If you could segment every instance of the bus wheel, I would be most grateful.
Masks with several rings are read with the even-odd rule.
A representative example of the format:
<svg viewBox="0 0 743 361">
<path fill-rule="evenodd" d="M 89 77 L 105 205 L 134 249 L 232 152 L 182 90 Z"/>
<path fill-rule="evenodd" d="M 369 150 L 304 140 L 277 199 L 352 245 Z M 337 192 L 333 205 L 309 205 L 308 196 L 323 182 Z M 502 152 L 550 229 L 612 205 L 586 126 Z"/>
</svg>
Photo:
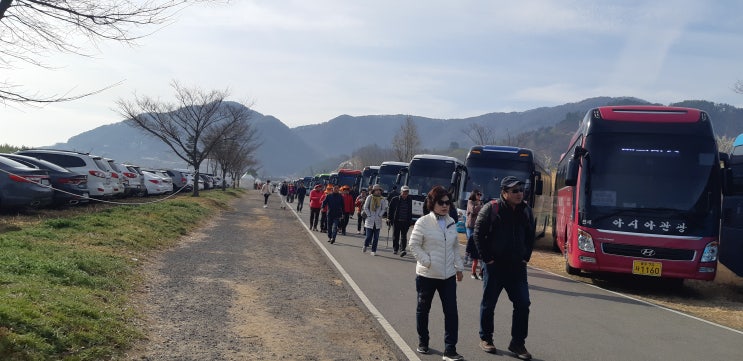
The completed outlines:
<svg viewBox="0 0 743 361">
<path fill-rule="evenodd" d="M 567 274 L 572 275 L 579 275 L 581 274 L 581 270 L 579 268 L 575 268 L 570 265 L 569 262 L 568 251 L 567 246 L 566 244 L 565 253 L 564 251 L 565 263 L 565 270 Z"/>
</svg>

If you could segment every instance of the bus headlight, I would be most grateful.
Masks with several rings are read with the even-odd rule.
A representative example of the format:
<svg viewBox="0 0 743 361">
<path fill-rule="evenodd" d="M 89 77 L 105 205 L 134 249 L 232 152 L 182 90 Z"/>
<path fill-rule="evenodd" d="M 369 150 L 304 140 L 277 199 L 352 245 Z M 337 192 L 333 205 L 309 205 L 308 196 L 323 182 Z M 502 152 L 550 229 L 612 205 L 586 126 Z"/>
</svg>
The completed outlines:
<svg viewBox="0 0 743 361">
<path fill-rule="evenodd" d="M 595 251 L 594 243 L 590 234 L 584 231 L 580 230 L 578 230 L 578 249 L 579 249 L 586 252 L 590 252 L 594 253 Z"/>
<path fill-rule="evenodd" d="M 718 257 L 718 242 L 714 241 L 707 244 L 703 252 L 703 254 L 700 260 L 700 262 L 716 262 Z"/>
</svg>

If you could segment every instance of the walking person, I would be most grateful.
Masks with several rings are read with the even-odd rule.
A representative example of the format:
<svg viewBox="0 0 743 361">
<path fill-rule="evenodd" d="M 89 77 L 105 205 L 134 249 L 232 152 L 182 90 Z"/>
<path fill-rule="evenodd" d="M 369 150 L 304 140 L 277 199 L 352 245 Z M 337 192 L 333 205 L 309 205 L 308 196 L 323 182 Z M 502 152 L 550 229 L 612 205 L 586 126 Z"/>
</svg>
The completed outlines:
<svg viewBox="0 0 743 361">
<path fill-rule="evenodd" d="M 392 223 L 393 231 L 393 254 L 398 254 L 398 250 L 400 253 L 400 257 L 404 257 L 406 255 L 407 241 L 407 235 L 409 228 L 412 223 L 412 197 L 409 196 L 409 187 L 405 185 L 401 187 L 401 194 L 392 198 L 388 213 L 388 222 Z"/>
<path fill-rule="evenodd" d="M 307 189 L 305 187 L 303 182 L 300 182 L 296 192 L 297 201 L 297 205 L 296 210 L 301 213 L 303 208 L 304 199 L 307 193 Z"/>
<path fill-rule="evenodd" d="M 434 295 L 438 291 L 444 315 L 444 339 L 445 347 L 442 360 L 463 360 L 462 356 L 457 353 L 456 346 L 458 339 L 458 315 L 456 290 L 457 286 L 456 282 L 462 282 L 464 266 L 460 255 L 458 237 L 454 219 L 449 216 L 449 208 L 453 206 L 448 192 L 442 186 L 434 186 L 426 197 L 426 207 L 430 212 L 418 219 L 414 226 L 410 240 L 410 250 L 417 262 L 416 267 L 416 288 L 417 294 L 416 325 L 419 341 L 417 352 L 424 354 L 429 353 L 429 315 Z"/>
<path fill-rule="evenodd" d="M 261 187 L 261 193 L 263 194 L 264 198 L 264 203 L 263 208 L 267 208 L 267 203 L 268 199 L 272 192 L 271 186 L 270 184 L 270 180 L 267 180 L 265 184 Z"/>
<path fill-rule="evenodd" d="M 350 218 L 354 211 L 354 202 L 355 200 L 350 193 L 350 186 L 344 185 L 341 189 L 341 194 L 343 198 L 343 215 L 341 223 L 341 231 L 342 235 L 346 235 L 347 226 Z"/>
<path fill-rule="evenodd" d="M 327 213 L 328 209 L 327 205 L 321 207 L 320 212 L 320 231 L 324 233 L 327 232 Z M 326 187 L 324 192 L 321 198 L 321 203 L 324 204 L 324 202 L 328 194 L 332 193 L 332 185 L 328 184 Z"/>
<path fill-rule="evenodd" d="M 535 239 L 535 224 L 532 210 L 524 200 L 524 183 L 513 176 L 506 176 L 501 182 L 501 193 L 499 198 L 484 205 L 476 220 L 473 237 L 484 265 L 483 280 L 483 294 L 480 309 L 480 347 L 485 351 L 491 353 L 497 352 L 493 342 L 495 305 L 501 292 L 504 288 L 513 306 L 511 333 L 511 338 L 508 348 L 518 359 L 529 360 L 533 357 L 525 347 L 528 329 L 530 300 L 526 266 L 531 256 Z"/>
<path fill-rule="evenodd" d="M 465 227 L 467 239 L 466 252 L 472 260 L 471 274 L 471 278 L 478 280 L 482 279 L 483 274 L 479 264 L 479 260 L 480 256 L 474 241 L 473 235 L 476 219 L 482 207 L 482 194 L 479 190 L 475 189 L 471 193 L 468 199 L 466 214 L 466 222 Z"/>
<path fill-rule="evenodd" d="M 282 181 L 279 191 L 281 200 L 281 207 L 282 209 L 286 209 L 286 199 L 288 196 L 288 186 L 286 182 L 287 181 Z"/>
<path fill-rule="evenodd" d="M 331 193 L 327 194 L 321 205 L 323 208 L 327 207 L 327 227 L 328 242 L 334 245 L 344 212 L 344 203 L 343 196 L 340 194 L 338 185 L 333 185 Z"/>
<path fill-rule="evenodd" d="M 319 221 L 323 194 L 322 187 L 320 184 L 316 184 L 311 192 L 309 196 L 310 214 L 310 224 L 311 230 L 318 231 L 317 226 Z"/>
<path fill-rule="evenodd" d="M 366 198 L 362 211 L 365 216 L 365 225 L 366 235 L 362 252 L 366 252 L 371 245 L 371 255 L 375 257 L 377 248 L 380 230 L 383 224 L 383 214 L 387 211 L 388 207 L 387 201 L 382 195 L 382 188 L 378 183 L 372 187 L 372 194 Z"/>
<path fill-rule="evenodd" d="M 363 206 L 365 201 L 367 197 L 367 189 L 362 189 L 360 194 L 356 198 L 355 202 L 355 206 L 357 211 L 357 234 L 361 234 L 362 228 L 362 224 L 364 220 L 364 216 L 362 216 Z M 364 236 L 366 233 L 364 227 Z"/>
</svg>

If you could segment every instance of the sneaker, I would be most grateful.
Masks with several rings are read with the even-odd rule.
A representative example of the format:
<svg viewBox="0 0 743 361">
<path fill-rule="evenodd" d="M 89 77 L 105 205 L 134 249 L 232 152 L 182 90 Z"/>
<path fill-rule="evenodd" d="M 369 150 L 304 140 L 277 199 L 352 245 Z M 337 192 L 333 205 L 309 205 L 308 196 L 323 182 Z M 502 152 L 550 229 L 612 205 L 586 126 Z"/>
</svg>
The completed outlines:
<svg viewBox="0 0 743 361">
<path fill-rule="evenodd" d="M 371 256 L 376 256 L 376 252 L 372 252 L 374 251 L 370 252 Z"/>
<path fill-rule="evenodd" d="M 397 252 L 399 251 L 395 250 L 394 249 L 393 254 L 397 255 L 399 253 Z"/>
<path fill-rule="evenodd" d="M 481 340 L 479 345 L 482 350 L 489 353 L 493 353 L 493 354 L 497 353 L 497 350 L 493 343 L 493 341 L 489 340 Z"/>
<path fill-rule="evenodd" d="M 267 208 L 267 205 L 264 205 L 263 208 Z"/>
<path fill-rule="evenodd" d="M 362 231 L 357 231 L 357 234 L 360 234 L 361 232 Z"/>
<path fill-rule="evenodd" d="M 366 252 L 368 248 L 367 246 L 363 246 L 362 251 L 362 253 L 365 253 Z"/>
<path fill-rule="evenodd" d="M 511 345 L 509 345 L 508 350 L 514 353 L 518 359 L 525 360 L 530 360 L 532 359 L 532 355 L 527 351 L 524 345 L 517 346 Z"/>
<path fill-rule="evenodd" d="M 442 359 L 445 361 L 455 361 L 464 360 L 463 356 L 459 355 L 456 351 L 445 351 Z"/>
<path fill-rule="evenodd" d="M 476 273 L 472 273 L 471 276 L 472 279 L 479 280 L 478 275 Z"/>
<path fill-rule="evenodd" d="M 416 349 L 417 352 L 423 354 L 427 354 L 429 353 L 429 349 L 427 345 L 419 345 Z"/>
<path fill-rule="evenodd" d="M 334 244 L 335 242 L 335 238 L 332 238 L 330 242 L 330 244 Z"/>
<path fill-rule="evenodd" d="M 403 257 L 407 254 L 405 253 L 407 252 L 403 251 L 401 252 L 400 253 L 400 257 Z"/>
</svg>

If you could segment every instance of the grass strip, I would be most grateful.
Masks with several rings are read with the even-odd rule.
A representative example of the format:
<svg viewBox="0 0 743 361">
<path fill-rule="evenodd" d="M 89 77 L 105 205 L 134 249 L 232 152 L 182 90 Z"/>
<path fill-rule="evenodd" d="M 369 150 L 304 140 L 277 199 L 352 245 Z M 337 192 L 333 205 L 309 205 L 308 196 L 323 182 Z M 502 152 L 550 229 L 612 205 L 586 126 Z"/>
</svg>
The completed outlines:
<svg viewBox="0 0 743 361">
<path fill-rule="evenodd" d="M 131 307 L 134 290 L 142 283 L 141 263 L 156 252 L 173 246 L 184 235 L 197 228 L 221 209 L 227 208 L 230 201 L 244 193 L 240 190 L 202 192 L 200 197 L 181 196 L 161 202 L 142 205 L 122 205 L 95 209 L 93 213 L 63 212 L 57 217 L 21 222 L 0 232 L 0 360 L 90 360 L 115 359 L 144 336 L 135 321 L 141 316 Z"/>
</svg>

